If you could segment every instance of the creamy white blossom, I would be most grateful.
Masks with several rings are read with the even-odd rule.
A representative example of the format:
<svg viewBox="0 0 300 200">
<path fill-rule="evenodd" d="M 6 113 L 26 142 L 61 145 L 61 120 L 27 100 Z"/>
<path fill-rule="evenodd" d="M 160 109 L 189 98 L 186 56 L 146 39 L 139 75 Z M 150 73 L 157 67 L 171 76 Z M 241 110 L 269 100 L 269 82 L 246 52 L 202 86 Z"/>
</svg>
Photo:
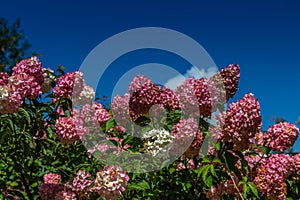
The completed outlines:
<svg viewBox="0 0 300 200">
<path fill-rule="evenodd" d="M 146 142 L 144 144 L 146 150 L 154 156 L 158 155 L 159 154 L 167 152 L 169 148 L 168 148 L 171 144 L 174 137 L 167 130 L 163 129 L 152 129 L 144 134 L 142 140 L 143 138 Z"/>
</svg>

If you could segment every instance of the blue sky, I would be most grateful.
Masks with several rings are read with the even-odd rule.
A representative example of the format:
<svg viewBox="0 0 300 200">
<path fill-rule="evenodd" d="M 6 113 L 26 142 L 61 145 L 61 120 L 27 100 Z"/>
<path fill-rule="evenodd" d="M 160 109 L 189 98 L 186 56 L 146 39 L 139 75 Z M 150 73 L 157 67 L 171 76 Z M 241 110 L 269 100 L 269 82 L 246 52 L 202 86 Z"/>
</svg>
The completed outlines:
<svg viewBox="0 0 300 200">
<path fill-rule="evenodd" d="M 4 17 L 14 21 L 17 17 L 21 17 L 21 26 L 32 45 L 32 49 L 43 55 L 42 61 L 45 67 L 55 68 L 58 64 L 66 66 L 69 72 L 79 68 L 84 59 L 93 48 L 109 37 L 123 31 L 134 28 L 151 26 L 169 28 L 183 33 L 194 39 L 203 46 L 220 69 L 231 63 L 238 63 L 241 68 L 240 88 L 234 100 L 241 98 L 246 92 L 252 92 L 259 99 L 265 129 L 272 124 L 271 116 L 285 117 L 289 121 L 294 123 L 300 114 L 299 94 L 300 62 L 300 3 L 296 1 L 281 1 L 277 0 L 269 1 L 218 1 L 214 0 L 208 1 L 156 1 L 67 1 L 32 1 L 0 0 L 1 10 L 0 17 Z M 179 59 L 171 55 L 157 54 L 153 52 L 141 57 L 137 51 L 136 55 L 128 56 L 118 60 L 110 68 L 112 74 L 117 71 L 123 66 L 128 66 L 150 62 L 158 61 L 171 66 L 180 63 Z M 300 151 L 300 139 L 296 146 L 296 150 Z"/>
</svg>

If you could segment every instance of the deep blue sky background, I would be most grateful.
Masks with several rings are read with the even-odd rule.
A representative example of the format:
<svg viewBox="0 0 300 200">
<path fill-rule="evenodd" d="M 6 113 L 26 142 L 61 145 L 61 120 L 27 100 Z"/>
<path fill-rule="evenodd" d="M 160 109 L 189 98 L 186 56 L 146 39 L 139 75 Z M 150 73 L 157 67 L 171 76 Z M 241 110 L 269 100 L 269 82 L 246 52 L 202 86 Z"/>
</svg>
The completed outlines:
<svg viewBox="0 0 300 200">
<path fill-rule="evenodd" d="M 47 1 L 32 1 L 0 0 L 0 17 L 4 17 L 14 21 L 17 17 L 21 17 L 21 26 L 32 45 L 32 49 L 43 55 L 42 61 L 45 67 L 50 67 L 55 69 L 58 64 L 66 66 L 69 72 L 79 68 L 83 60 L 94 47 L 104 40 L 113 35 L 126 30 L 134 28 L 152 26 L 170 28 L 188 35 L 193 38 L 205 48 L 220 69 L 231 63 L 240 63 L 241 71 L 240 89 L 235 98 L 239 100 L 246 92 L 252 92 L 260 101 L 264 127 L 265 129 L 272 124 L 271 116 L 285 117 L 288 121 L 295 123 L 300 113 L 299 94 L 300 62 L 300 3 L 296 1 L 281 1 L 277 0 L 269 1 L 218 1 L 214 0 L 206 1 L 165 1 L 161 0 L 143 1 L 59 1 L 55 0 Z M 298 140 L 295 150 L 300 151 L 300 141 Z M 132 62 L 125 59 L 123 64 Z"/>
</svg>

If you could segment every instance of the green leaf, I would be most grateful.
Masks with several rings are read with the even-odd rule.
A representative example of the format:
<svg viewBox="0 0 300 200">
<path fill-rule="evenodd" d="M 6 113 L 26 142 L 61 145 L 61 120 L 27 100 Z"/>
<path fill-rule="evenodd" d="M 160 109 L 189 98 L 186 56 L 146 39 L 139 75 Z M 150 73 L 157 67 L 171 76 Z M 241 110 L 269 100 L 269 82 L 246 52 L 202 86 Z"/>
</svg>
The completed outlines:
<svg viewBox="0 0 300 200">
<path fill-rule="evenodd" d="M 247 193 L 248 189 L 247 184 L 244 184 L 243 186 L 244 194 Z"/>
<path fill-rule="evenodd" d="M 174 173 L 176 169 L 173 167 L 172 166 L 169 170 L 169 173 L 172 174 Z"/>
<path fill-rule="evenodd" d="M 208 188 L 211 188 L 213 180 L 213 177 L 212 176 L 208 176 L 208 178 L 207 178 L 205 183 Z"/>
<path fill-rule="evenodd" d="M 202 179 L 205 184 L 208 174 L 208 173 L 211 167 L 211 165 L 206 165 L 201 167 L 202 169 L 202 174 L 201 172 L 202 176 Z"/>
<path fill-rule="evenodd" d="M 141 115 L 143 116 L 138 117 L 134 122 L 138 125 L 142 127 L 149 125 L 151 121 L 149 117 L 150 116 L 145 115 Z"/>
<path fill-rule="evenodd" d="M 10 185 L 12 187 L 13 187 L 20 185 L 16 182 L 11 182 Z"/>
<path fill-rule="evenodd" d="M 19 108 L 18 111 L 21 115 L 25 117 L 25 119 L 28 124 L 29 126 L 31 122 L 30 116 L 26 110 L 22 108 Z"/>
<path fill-rule="evenodd" d="M 115 122 L 114 118 L 110 118 L 110 119 L 106 121 L 105 126 L 105 131 L 107 132 L 108 131 L 115 126 Z"/>
<path fill-rule="evenodd" d="M 210 167 L 210 171 L 214 177 L 215 175 L 216 177 L 216 171 L 215 173 L 214 165 L 211 165 Z"/>
<path fill-rule="evenodd" d="M 258 191 L 256 185 L 252 182 L 248 182 L 247 184 L 250 188 L 254 195 L 258 198 L 259 198 Z"/>
<path fill-rule="evenodd" d="M 215 157 L 212 162 L 215 163 L 221 163 L 221 160 L 217 157 Z"/>
<path fill-rule="evenodd" d="M 216 143 L 215 146 L 216 151 L 220 151 L 221 147 L 221 145 L 220 141 Z"/>
<path fill-rule="evenodd" d="M 128 185 L 128 189 L 144 190 L 150 189 L 150 186 L 148 182 L 144 180 L 136 184 L 134 184 Z"/>
<path fill-rule="evenodd" d="M 202 163 L 211 163 L 211 161 L 209 157 L 208 156 L 205 156 L 204 158 L 203 156 Z"/>
<path fill-rule="evenodd" d="M 9 123 L 10 128 L 13 132 L 14 128 L 14 124 L 12 120 L 11 119 L 7 119 Z"/>
</svg>

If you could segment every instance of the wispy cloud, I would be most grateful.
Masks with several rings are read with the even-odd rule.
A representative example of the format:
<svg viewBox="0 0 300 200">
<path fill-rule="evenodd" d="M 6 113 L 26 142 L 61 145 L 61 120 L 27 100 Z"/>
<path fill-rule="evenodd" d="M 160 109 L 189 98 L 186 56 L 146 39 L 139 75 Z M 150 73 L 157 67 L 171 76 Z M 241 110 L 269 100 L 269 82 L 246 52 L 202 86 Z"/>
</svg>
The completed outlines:
<svg viewBox="0 0 300 200">
<path fill-rule="evenodd" d="M 184 75 L 179 75 L 172 78 L 167 81 L 164 85 L 174 90 L 175 89 L 179 86 L 188 78 L 194 77 L 196 79 L 203 78 L 201 77 L 209 78 L 211 77 L 218 72 L 218 71 L 217 67 L 212 67 L 205 69 L 200 69 L 194 66 L 193 66 L 189 69 L 188 69 Z"/>
</svg>

